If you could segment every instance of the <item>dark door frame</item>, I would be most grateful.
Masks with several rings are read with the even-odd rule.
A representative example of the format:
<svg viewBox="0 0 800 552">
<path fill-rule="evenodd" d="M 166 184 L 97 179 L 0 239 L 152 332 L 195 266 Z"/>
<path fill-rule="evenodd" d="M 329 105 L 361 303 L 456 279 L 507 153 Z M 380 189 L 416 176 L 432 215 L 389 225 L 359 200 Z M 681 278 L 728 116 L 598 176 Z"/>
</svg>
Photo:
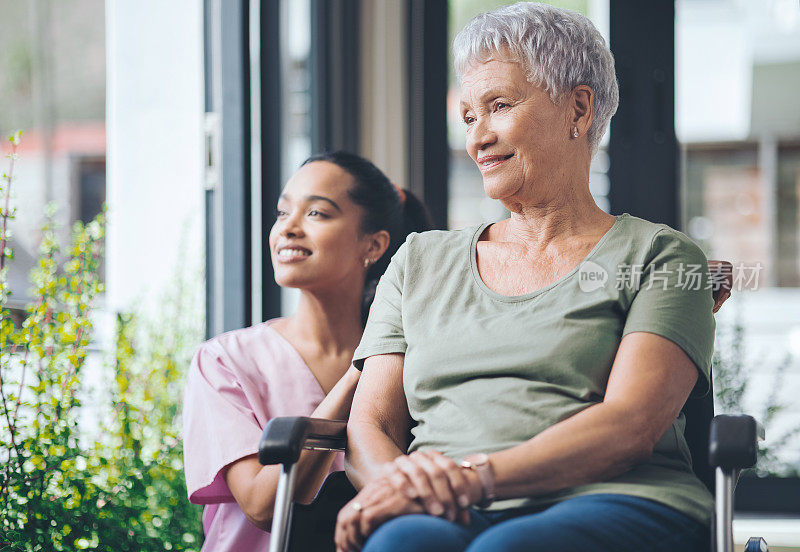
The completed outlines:
<svg viewBox="0 0 800 552">
<path fill-rule="evenodd" d="M 674 113 L 675 13 L 674 0 L 659 0 L 645 4 L 632 0 L 610 0 L 610 47 L 615 59 L 620 95 L 619 109 L 612 119 L 609 149 L 610 166 L 609 170 L 610 186 L 609 197 L 612 214 L 626 212 L 653 222 L 664 223 L 677 229 L 679 222 L 680 191 L 678 166 L 679 152 L 674 126 Z"/>
</svg>

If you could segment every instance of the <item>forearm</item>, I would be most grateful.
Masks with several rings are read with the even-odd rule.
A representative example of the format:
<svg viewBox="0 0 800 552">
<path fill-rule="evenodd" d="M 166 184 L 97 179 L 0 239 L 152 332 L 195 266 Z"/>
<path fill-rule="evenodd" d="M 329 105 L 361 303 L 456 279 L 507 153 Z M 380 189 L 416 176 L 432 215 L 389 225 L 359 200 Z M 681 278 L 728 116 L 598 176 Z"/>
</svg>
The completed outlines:
<svg viewBox="0 0 800 552">
<path fill-rule="evenodd" d="M 699 374 L 694 364 L 679 346 L 665 338 L 644 332 L 634 332 L 623 338 L 610 374 L 603 402 L 592 406 L 554 425 L 528 441 L 510 449 L 490 455 L 496 476 L 499 496 L 505 498 L 543 494 L 578 485 L 611 479 L 648 460 L 657 442 L 673 424 L 697 380 Z"/>
<path fill-rule="evenodd" d="M 347 420 L 349 415 L 355 390 L 361 373 L 355 368 L 352 365 L 313 412 L 310 417 L 340 420 Z"/>
<path fill-rule="evenodd" d="M 624 473 L 637 464 L 647 460 L 652 452 L 653 443 L 642 437 L 647 421 L 641 416 L 632 415 L 629 410 L 604 403 L 599 403 L 549 428 L 530 440 L 515 447 L 489 455 L 495 474 L 498 498 L 522 497 L 549 493 L 573 486 L 610 479 Z"/>
<path fill-rule="evenodd" d="M 303 450 L 298 461 L 297 470 L 297 482 L 294 496 L 296 501 L 304 503 L 311 502 L 328 473 L 337 453 L 322 451 Z M 356 385 L 361 373 L 352 366 L 314 411 L 310 417 L 337 420 L 344 420 L 348 418 Z"/>
<path fill-rule="evenodd" d="M 354 397 L 351 414 L 348 423 L 348 443 L 345 466 L 348 477 L 353 485 L 359 490 L 369 482 L 384 475 L 385 465 L 396 457 L 406 453 L 408 445 L 408 435 L 411 421 L 402 384 L 404 354 L 395 353 L 369 357 L 365 362 L 364 370 Z"/>
<path fill-rule="evenodd" d="M 345 465 L 348 478 L 356 489 L 360 489 L 369 482 L 384 476 L 384 465 L 406 452 L 378 426 L 370 422 L 358 420 L 353 420 L 348 425 L 348 446 Z"/>
<path fill-rule="evenodd" d="M 251 456 L 240 460 L 231 465 L 224 476 L 236 500 L 246 517 L 257 526 L 265 530 L 269 530 L 273 514 L 281 467 L 276 465 L 261 466 L 256 458 Z M 298 460 L 296 470 L 296 481 L 293 499 L 298 502 L 308 502 L 313 499 L 329 471 L 337 453 L 323 451 L 302 450 Z M 359 373 L 353 369 L 346 373 L 310 416 L 333 419 L 347 419 Z"/>
<path fill-rule="evenodd" d="M 255 456 L 250 456 L 234 462 L 223 475 L 245 517 L 252 523 L 263 530 L 268 531 L 271 525 L 276 501 L 278 482 L 281 471 L 281 465 L 261 466 Z M 299 502 L 307 502 L 312 499 L 328 471 L 333 460 L 333 453 L 318 451 L 303 450 L 297 464 L 295 492 L 292 500 Z"/>
</svg>

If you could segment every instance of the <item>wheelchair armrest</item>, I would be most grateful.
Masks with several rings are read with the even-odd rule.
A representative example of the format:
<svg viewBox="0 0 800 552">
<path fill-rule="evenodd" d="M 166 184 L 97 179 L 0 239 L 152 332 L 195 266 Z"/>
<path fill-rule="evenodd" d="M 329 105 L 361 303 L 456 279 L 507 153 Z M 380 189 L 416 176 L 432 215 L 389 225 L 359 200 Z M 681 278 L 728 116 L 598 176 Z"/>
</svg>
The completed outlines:
<svg viewBox="0 0 800 552">
<path fill-rule="evenodd" d="M 302 449 L 344 451 L 346 444 L 346 432 L 347 422 L 343 421 L 303 417 L 278 417 L 269 421 L 264 429 L 259 445 L 258 459 L 262 465 L 279 464 L 292 464 L 297 462 Z"/>
<path fill-rule="evenodd" d="M 764 439 L 764 428 L 750 416 L 743 415 L 739 416 L 719 415 L 712 419 L 710 428 L 709 447 L 709 462 L 713 468 L 720 467 L 726 470 L 739 470 L 755 466 L 757 459 L 757 442 Z"/>
</svg>

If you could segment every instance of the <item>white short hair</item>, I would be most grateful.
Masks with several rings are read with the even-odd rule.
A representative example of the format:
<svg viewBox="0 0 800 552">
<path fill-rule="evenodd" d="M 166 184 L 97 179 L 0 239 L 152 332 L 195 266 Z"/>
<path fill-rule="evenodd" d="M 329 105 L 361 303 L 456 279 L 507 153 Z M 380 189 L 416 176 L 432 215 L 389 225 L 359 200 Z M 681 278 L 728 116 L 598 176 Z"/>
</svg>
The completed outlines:
<svg viewBox="0 0 800 552">
<path fill-rule="evenodd" d="M 453 45 L 455 70 L 460 79 L 471 67 L 497 57 L 522 64 L 530 82 L 542 87 L 557 104 L 578 85 L 588 85 L 594 92 L 594 120 L 588 132 L 588 140 L 592 155 L 596 153 L 603 135 L 618 105 L 619 95 L 613 57 L 603 38 L 588 18 L 576 12 L 534 2 L 521 2 L 475 16 L 456 36 Z"/>
</svg>

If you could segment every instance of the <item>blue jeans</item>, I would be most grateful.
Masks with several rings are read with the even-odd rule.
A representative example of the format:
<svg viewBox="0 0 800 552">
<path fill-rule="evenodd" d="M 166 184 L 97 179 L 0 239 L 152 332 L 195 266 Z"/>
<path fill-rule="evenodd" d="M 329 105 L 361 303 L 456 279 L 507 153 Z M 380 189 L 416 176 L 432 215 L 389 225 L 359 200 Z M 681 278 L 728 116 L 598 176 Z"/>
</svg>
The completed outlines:
<svg viewBox="0 0 800 552">
<path fill-rule="evenodd" d="M 710 537 L 708 527 L 671 508 L 649 500 L 620 494 L 596 494 L 572 498 L 544 509 L 524 508 L 493 512 L 482 512 L 471 510 L 471 524 L 466 526 L 428 515 L 406 515 L 386 522 L 371 535 L 362 552 L 527 552 L 548 551 L 571 552 L 618 552 L 705 551 L 709 549 Z"/>
</svg>

